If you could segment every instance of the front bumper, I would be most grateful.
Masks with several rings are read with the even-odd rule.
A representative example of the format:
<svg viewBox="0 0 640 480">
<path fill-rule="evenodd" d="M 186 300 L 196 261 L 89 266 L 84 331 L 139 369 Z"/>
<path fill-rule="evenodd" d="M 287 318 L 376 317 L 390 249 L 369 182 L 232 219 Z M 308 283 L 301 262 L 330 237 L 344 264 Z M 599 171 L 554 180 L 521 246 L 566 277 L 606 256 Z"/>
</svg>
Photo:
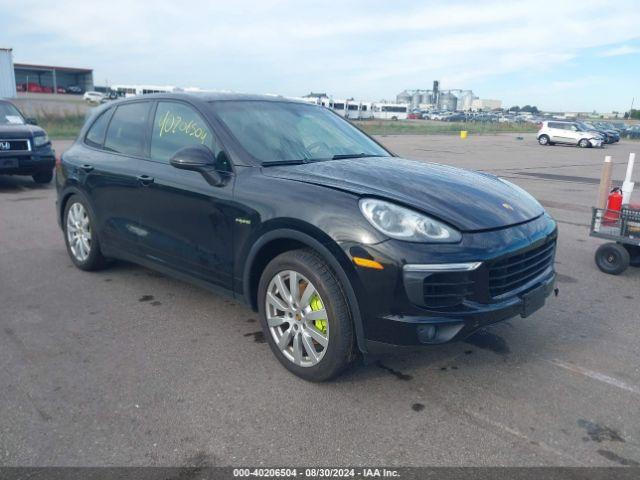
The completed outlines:
<svg viewBox="0 0 640 480">
<path fill-rule="evenodd" d="M 556 276 L 553 266 L 557 233 L 556 223 L 547 214 L 521 225 L 498 230 L 464 235 L 461 243 L 456 245 L 423 245 L 389 240 L 375 245 L 353 247 L 350 252 L 356 256 L 367 255 L 383 264 L 385 270 L 356 269 L 361 290 L 357 294 L 362 314 L 366 349 L 369 354 L 405 346 L 410 347 L 445 343 L 465 338 L 482 327 L 518 316 L 528 316 L 543 306 L 547 297 L 554 291 Z M 446 278 L 450 271 L 438 272 L 433 282 L 429 279 L 432 274 L 422 267 L 435 264 L 460 264 L 474 266 L 466 272 L 455 270 L 456 278 Z M 519 262 L 530 253 L 534 256 L 526 261 L 532 267 L 521 275 L 505 261 Z M 448 304 L 446 300 L 459 294 L 462 299 Z M 446 301 L 434 305 L 434 299 Z M 538 263 L 544 257 L 547 263 Z M 455 289 L 464 288 L 463 294 Z"/>
<path fill-rule="evenodd" d="M 9 153 L 0 155 L 0 175 L 4 174 L 11 175 L 31 175 L 41 171 L 52 170 L 55 165 L 55 155 L 53 150 L 49 148 L 45 148 L 40 152 L 29 152 L 29 154 L 11 154 Z"/>
<path fill-rule="evenodd" d="M 604 142 L 600 139 L 597 139 L 593 138 L 589 140 L 590 144 L 594 147 L 602 147 L 603 143 Z"/>
<path fill-rule="evenodd" d="M 467 337 L 483 327 L 519 316 L 527 317 L 543 306 L 545 299 L 551 295 L 555 288 L 556 278 L 555 272 L 551 272 L 543 278 L 539 278 L 531 288 L 502 302 L 487 305 L 477 304 L 467 311 L 445 316 L 420 316 L 391 315 L 380 319 L 379 323 L 384 322 L 389 330 L 384 340 L 367 339 L 366 343 L 368 353 L 380 353 L 394 350 L 402 346 L 415 346 L 441 344 L 463 339 Z M 527 306 L 527 295 L 531 293 L 535 293 L 537 305 L 533 308 Z"/>
</svg>

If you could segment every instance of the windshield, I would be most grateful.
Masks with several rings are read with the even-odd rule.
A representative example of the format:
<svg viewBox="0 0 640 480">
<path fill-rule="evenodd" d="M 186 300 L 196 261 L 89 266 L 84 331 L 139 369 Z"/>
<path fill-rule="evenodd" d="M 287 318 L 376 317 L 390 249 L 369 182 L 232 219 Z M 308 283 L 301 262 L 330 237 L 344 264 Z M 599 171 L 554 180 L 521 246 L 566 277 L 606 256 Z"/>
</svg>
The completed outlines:
<svg viewBox="0 0 640 480">
<path fill-rule="evenodd" d="M 391 156 L 388 152 L 349 123 L 327 109 L 318 106 L 284 102 L 260 101 L 218 101 L 213 103 L 217 114 L 246 151 L 257 160 L 265 164 L 276 163 L 303 162 L 356 157 L 375 156 Z"/>
<path fill-rule="evenodd" d="M 0 125 L 15 124 L 21 125 L 24 124 L 24 120 L 21 114 L 16 107 L 9 103 L 5 102 L 0 102 Z"/>
</svg>

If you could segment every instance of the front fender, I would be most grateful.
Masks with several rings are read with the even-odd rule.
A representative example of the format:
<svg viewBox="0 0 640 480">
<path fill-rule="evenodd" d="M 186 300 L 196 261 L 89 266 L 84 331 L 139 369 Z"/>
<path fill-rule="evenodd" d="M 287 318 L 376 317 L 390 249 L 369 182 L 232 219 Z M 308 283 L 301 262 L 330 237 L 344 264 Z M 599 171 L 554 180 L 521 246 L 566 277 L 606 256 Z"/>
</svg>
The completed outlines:
<svg viewBox="0 0 640 480">
<path fill-rule="evenodd" d="M 258 240 L 254 242 L 247 255 L 243 270 L 242 282 L 245 301 L 250 305 L 255 307 L 254 299 L 256 294 L 251 287 L 251 277 L 252 267 L 263 250 L 271 243 L 281 240 L 296 241 L 316 251 L 331 267 L 338 277 L 345 291 L 352 315 L 355 329 L 357 345 L 361 352 L 366 353 L 364 326 L 361 313 L 361 308 L 357 298 L 362 298 L 363 287 L 360 282 L 347 253 L 337 244 L 330 239 L 326 244 L 316 238 L 330 238 L 320 231 L 314 232 L 313 236 L 309 233 L 316 227 L 308 226 L 308 232 L 287 228 L 278 228 L 264 233 Z"/>
</svg>

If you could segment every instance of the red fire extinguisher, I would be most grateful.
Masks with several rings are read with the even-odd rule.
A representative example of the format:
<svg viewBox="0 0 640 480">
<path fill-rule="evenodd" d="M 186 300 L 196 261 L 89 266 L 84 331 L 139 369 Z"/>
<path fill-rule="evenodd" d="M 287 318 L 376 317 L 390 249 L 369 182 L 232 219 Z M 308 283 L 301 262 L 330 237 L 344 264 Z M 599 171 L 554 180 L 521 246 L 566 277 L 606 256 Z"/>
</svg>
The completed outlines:
<svg viewBox="0 0 640 480">
<path fill-rule="evenodd" d="M 623 195 L 620 188 L 617 187 L 612 189 L 608 197 L 607 205 L 606 210 L 604 217 L 604 222 L 614 223 L 618 220 L 622 206 Z"/>
</svg>

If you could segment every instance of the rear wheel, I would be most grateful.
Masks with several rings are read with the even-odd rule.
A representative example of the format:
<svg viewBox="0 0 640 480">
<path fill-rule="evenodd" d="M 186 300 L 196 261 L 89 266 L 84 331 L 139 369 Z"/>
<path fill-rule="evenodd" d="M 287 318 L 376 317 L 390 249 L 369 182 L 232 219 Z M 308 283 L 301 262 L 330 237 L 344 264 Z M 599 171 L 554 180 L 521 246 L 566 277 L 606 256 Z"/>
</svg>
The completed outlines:
<svg viewBox="0 0 640 480">
<path fill-rule="evenodd" d="M 588 139 L 582 139 L 578 142 L 578 146 L 582 148 L 586 148 L 590 146 L 590 143 Z"/>
<path fill-rule="evenodd" d="M 608 274 L 617 275 L 625 271 L 630 263 L 630 255 L 626 248 L 620 244 L 614 243 L 607 243 L 600 246 L 597 250 L 595 256 L 595 260 L 596 264 L 601 271 Z"/>
<path fill-rule="evenodd" d="M 353 356 L 354 336 L 350 310 L 341 284 L 327 263 L 314 251 L 305 249 L 286 252 L 273 259 L 263 271 L 258 290 L 258 300 L 263 330 L 272 351 L 285 368 L 303 379 L 311 381 L 325 381 L 337 376 L 349 365 Z"/>
<path fill-rule="evenodd" d="M 538 139 L 540 145 L 544 145 L 545 146 L 550 144 L 550 138 L 546 135 L 541 135 Z"/>
<path fill-rule="evenodd" d="M 41 184 L 45 184 L 50 183 L 53 178 L 53 170 L 49 170 L 45 171 L 42 171 L 35 173 L 32 177 L 35 183 Z"/>
</svg>

